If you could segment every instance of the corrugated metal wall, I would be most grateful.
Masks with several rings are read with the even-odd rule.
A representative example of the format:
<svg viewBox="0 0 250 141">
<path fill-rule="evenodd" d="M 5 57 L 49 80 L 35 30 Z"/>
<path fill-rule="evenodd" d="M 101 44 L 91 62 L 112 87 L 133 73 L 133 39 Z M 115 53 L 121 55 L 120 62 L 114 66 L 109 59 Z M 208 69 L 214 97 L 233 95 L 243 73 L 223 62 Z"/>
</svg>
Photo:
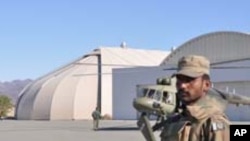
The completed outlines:
<svg viewBox="0 0 250 141">
<path fill-rule="evenodd" d="M 179 58 L 180 58 L 185 55 L 192 54 L 202 55 L 208 57 L 211 62 L 211 63 L 228 61 L 233 60 L 237 60 L 246 58 L 250 58 L 250 35 L 248 34 L 236 32 L 214 32 L 212 33 L 206 34 L 190 40 L 182 45 L 172 52 L 169 56 L 165 58 L 161 65 L 168 65 L 172 64 L 176 65 Z"/>
</svg>

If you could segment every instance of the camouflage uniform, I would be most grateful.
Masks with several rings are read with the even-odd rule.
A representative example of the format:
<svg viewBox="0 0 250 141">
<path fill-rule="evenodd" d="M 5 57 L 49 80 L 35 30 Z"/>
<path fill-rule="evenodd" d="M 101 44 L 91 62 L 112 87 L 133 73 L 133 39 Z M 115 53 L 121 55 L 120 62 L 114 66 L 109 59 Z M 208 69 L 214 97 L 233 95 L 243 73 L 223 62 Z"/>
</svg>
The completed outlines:
<svg viewBox="0 0 250 141">
<path fill-rule="evenodd" d="M 217 101 L 212 97 L 208 95 L 206 95 L 206 96 L 199 100 L 195 105 L 189 106 L 186 107 L 183 112 L 170 118 L 164 127 L 164 128 L 160 136 L 161 136 L 161 141 L 229 141 L 229 122 L 223 112 L 222 106 L 219 100 Z"/>
<path fill-rule="evenodd" d="M 98 129 L 99 125 L 99 121 L 101 118 L 101 114 L 97 108 L 96 110 L 92 112 L 93 124 L 93 129 L 96 130 Z"/>
<path fill-rule="evenodd" d="M 182 112 L 168 119 L 160 136 L 162 141 L 229 141 L 229 123 L 228 119 L 225 115 L 224 112 L 227 102 L 215 91 L 210 88 L 205 95 L 204 95 L 194 103 L 190 104 L 184 106 Z M 183 57 L 179 60 L 178 65 L 178 70 L 175 76 L 179 75 L 195 78 L 200 77 L 205 74 L 209 75 L 210 62 L 204 56 L 188 55 L 190 56 Z M 183 89 L 183 86 L 187 87 L 186 82 L 180 80 L 179 85 L 179 89 Z M 181 85 L 182 82 L 186 85 Z"/>
</svg>

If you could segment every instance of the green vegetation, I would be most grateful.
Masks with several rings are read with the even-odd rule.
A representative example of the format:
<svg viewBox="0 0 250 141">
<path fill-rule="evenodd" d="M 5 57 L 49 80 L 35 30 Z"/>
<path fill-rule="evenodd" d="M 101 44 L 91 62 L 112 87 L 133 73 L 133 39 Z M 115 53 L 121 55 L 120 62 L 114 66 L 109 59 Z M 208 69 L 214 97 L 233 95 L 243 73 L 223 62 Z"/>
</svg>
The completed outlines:
<svg viewBox="0 0 250 141">
<path fill-rule="evenodd" d="M 12 109 L 13 105 L 10 98 L 8 96 L 4 95 L 0 95 L 0 117 L 1 119 L 7 116 L 7 113 L 10 112 L 8 111 Z"/>
</svg>

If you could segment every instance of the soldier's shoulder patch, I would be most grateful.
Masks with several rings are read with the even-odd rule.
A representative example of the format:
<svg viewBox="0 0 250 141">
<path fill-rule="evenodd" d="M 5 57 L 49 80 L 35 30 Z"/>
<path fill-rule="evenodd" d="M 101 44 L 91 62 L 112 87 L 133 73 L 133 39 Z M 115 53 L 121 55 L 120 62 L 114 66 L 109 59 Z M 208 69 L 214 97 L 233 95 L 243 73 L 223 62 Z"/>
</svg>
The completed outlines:
<svg viewBox="0 0 250 141">
<path fill-rule="evenodd" d="M 212 130 L 215 131 L 220 130 L 224 130 L 225 128 L 225 124 L 223 122 L 217 121 L 215 123 L 215 121 L 211 123 L 212 127 Z"/>
</svg>

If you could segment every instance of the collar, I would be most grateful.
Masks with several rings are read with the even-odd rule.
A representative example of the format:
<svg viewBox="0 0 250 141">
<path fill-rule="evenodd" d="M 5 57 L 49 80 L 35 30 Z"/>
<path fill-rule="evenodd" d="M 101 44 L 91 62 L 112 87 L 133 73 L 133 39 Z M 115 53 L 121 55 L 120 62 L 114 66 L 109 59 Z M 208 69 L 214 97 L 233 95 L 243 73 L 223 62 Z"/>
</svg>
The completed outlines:
<svg viewBox="0 0 250 141">
<path fill-rule="evenodd" d="M 198 120 L 204 119 L 214 114 L 221 113 L 223 113 L 225 109 L 226 105 L 225 102 L 226 101 L 221 98 L 216 96 L 217 95 L 212 95 L 208 93 L 206 95 L 201 98 L 195 103 L 193 105 L 187 106 L 185 111 L 188 117 L 194 118 Z"/>
</svg>

